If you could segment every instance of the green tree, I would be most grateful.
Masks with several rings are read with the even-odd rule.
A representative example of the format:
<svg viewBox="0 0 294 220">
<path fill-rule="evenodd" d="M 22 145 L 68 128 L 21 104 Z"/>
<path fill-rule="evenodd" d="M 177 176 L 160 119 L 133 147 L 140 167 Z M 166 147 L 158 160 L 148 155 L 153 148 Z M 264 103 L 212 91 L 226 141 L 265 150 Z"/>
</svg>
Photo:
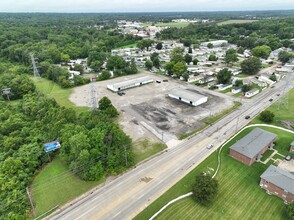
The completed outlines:
<svg viewBox="0 0 294 220">
<path fill-rule="evenodd" d="M 294 54 L 292 53 L 290 53 L 286 51 L 281 51 L 280 53 L 279 51 L 278 58 L 281 62 L 286 63 L 291 59 L 294 58 Z"/>
<path fill-rule="evenodd" d="M 191 55 L 187 54 L 186 54 L 184 58 L 185 58 L 185 62 L 188 64 L 190 64 L 191 63 L 193 58 L 192 57 Z"/>
<path fill-rule="evenodd" d="M 266 110 L 262 112 L 261 112 L 260 116 L 260 120 L 266 123 L 272 123 L 274 119 L 275 116 L 273 112 Z"/>
<path fill-rule="evenodd" d="M 103 70 L 100 75 L 99 74 L 98 80 L 106 80 L 111 78 L 111 76 L 110 71 L 106 70 Z"/>
<path fill-rule="evenodd" d="M 213 44 L 212 43 L 208 43 L 207 48 L 212 49 L 213 48 Z"/>
<path fill-rule="evenodd" d="M 251 51 L 254 56 L 262 58 L 267 59 L 271 52 L 271 48 L 269 46 L 263 45 L 262 46 L 258 46 L 252 49 L 252 51 Z"/>
<path fill-rule="evenodd" d="M 179 78 L 186 70 L 186 64 L 183 62 L 178 62 L 173 66 L 172 71 L 172 73 L 177 75 Z"/>
<path fill-rule="evenodd" d="M 197 65 L 199 61 L 196 57 L 195 59 L 193 59 L 192 63 L 193 61 L 193 65 Z"/>
<path fill-rule="evenodd" d="M 245 85 L 242 86 L 242 91 L 244 94 L 250 90 L 251 89 L 250 85 L 245 84 Z"/>
<path fill-rule="evenodd" d="M 227 64 L 232 63 L 238 61 L 238 57 L 236 51 L 234 49 L 230 49 L 226 51 L 225 61 Z"/>
<path fill-rule="evenodd" d="M 193 194 L 193 198 L 199 203 L 202 205 L 207 205 L 213 202 L 213 201 L 217 194 L 218 190 L 218 182 L 210 176 L 202 173 L 201 175 L 196 176 L 196 180 L 193 186 L 192 190 Z"/>
<path fill-rule="evenodd" d="M 157 50 L 161 50 L 163 47 L 163 46 L 162 42 L 158 42 L 160 43 L 157 43 L 156 48 Z"/>
<path fill-rule="evenodd" d="M 241 80 L 236 80 L 234 84 L 236 87 L 239 87 L 243 85 L 243 81 Z"/>
<path fill-rule="evenodd" d="M 218 82 L 222 84 L 226 84 L 230 83 L 232 75 L 232 72 L 230 71 L 226 68 L 225 68 L 221 70 L 217 73 L 217 78 Z"/>
<path fill-rule="evenodd" d="M 171 53 L 171 62 L 177 63 L 180 62 L 184 62 L 185 60 L 184 56 L 183 55 L 183 50 L 184 52 L 183 48 L 177 47 L 178 48 L 174 48 Z"/>
<path fill-rule="evenodd" d="M 174 64 L 173 62 L 167 62 L 164 67 L 168 74 L 171 75 L 173 70 Z"/>
<path fill-rule="evenodd" d="M 291 204 L 286 205 L 286 211 L 287 215 L 289 218 L 289 220 L 294 220 L 294 202 L 289 203 Z"/>
<path fill-rule="evenodd" d="M 104 97 L 100 99 L 98 103 L 99 105 L 99 110 L 100 110 L 107 115 L 111 116 L 109 117 L 114 117 L 118 115 L 119 114 L 115 107 L 113 106 L 111 102 L 107 97 Z"/>
<path fill-rule="evenodd" d="M 218 59 L 218 58 L 215 54 L 211 54 L 208 59 L 210 61 L 217 61 Z"/>
<path fill-rule="evenodd" d="M 145 66 L 147 70 L 151 70 L 153 66 L 153 65 L 152 61 L 148 60 L 145 62 Z"/>
<path fill-rule="evenodd" d="M 261 61 L 256 57 L 251 57 L 253 58 L 249 58 L 245 60 L 241 63 L 241 66 L 242 72 L 249 75 L 253 75 L 257 73 L 261 68 Z"/>
</svg>

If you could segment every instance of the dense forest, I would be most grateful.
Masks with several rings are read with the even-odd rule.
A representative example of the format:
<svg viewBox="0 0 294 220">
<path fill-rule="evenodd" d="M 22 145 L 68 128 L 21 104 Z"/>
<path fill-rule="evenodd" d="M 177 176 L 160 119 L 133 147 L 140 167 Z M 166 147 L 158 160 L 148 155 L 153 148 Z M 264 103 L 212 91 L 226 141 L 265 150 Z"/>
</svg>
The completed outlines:
<svg viewBox="0 0 294 220">
<path fill-rule="evenodd" d="M 228 40 L 229 43 L 236 44 L 241 47 L 251 49 L 257 46 L 267 45 L 273 50 L 274 50 L 283 46 L 288 47 L 294 49 L 294 42 L 289 40 L 294 38 L 294 18 L 284 18 L 282 19 L 274 19 L 262 20 L 257 22 L 242 24 L 219 25 L 215 24 L 205 24 L 207 25 L 191 24 L 184 28 L 170 28 L 163 30 L 159 35 L 158 33 L 158 38 L 164 40 L 168 39 L 172 39 L 176 40 L 180 39 L 183 41 L 189 41 L 193 44 L 199 45 L 201 41 L 206 41 L 218 39 L 224 40 Z"/>
<path fill-rule="evenodd" d="M 29 209 L 29 204 L 26 189 L 31 182 L 33 177 L 42 166 L 49 161 L 44 151 L 44 143 L 54 140 L 60 140 L 62 146 L 60 152 L 60 157 L 68 163 L 70 170 L 74 171 L 82 180 L 98 180 L 108 174 L 115 174 L 120 172 L 133 165 L 133 154 L 131 148 L 131 139 L 120 129 L 114 118 L 119 114 L 106 97 L 101 99 L 99 103 L 99 109 L 91 112 L 87 112 L 77 115 L 74 110 L 61 107 L 54 100 L 46 98 L 45 96 L 36 92 L 34 86 L 28 77 L 21 75 L 14 74 L 8 79 L 6 75 L 1 75 L 0 81 L 0 85 L 17 82 L 22 86 L 14 88 L 15 94 L 12 98 L 21 98 L 17 104 L 12 104 L 6 101 L 0 101 L 0 181 L 1 188 L 0 195 L 1 202 L 0 209 L 0 219 L 25 219 Z M 53 158 L 55 153 L 51 153 Z"/>
</svg>

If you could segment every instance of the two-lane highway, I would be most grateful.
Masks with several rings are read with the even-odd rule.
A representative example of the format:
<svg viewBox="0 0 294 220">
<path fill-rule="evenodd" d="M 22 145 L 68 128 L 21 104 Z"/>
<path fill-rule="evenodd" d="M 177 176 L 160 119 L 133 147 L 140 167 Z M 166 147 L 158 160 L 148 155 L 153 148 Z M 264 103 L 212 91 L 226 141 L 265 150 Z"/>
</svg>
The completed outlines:
<svg viewBox="0 0 294 220">
<path fill-rule="evenodd" d="M 103 186 L 88 196 L 69 207 L 63 210 L 59 210 L 51 219 L 66 219 L 70 220 L 79 219 L 95 219 L 99 220 L 120 219 L 131 219 L 135 216 L 174 184 L 178 181 L 194 168 L 207 157 L 226 140 L 238 130 L 249 122 L 244 118 L 247 114 L 253 117 L 270 105 L 269 99 L 272 97 L 277 98 L 277 93 L 287 92 L 293 85 L 286 84 L 286 81 L 293 83 L 293 76 L 287 76 L 285 80 L 281 81 L 275 85 L 275 88 L 269 88 L 250 100 L 246 100 L 246 104 L 239 107 L 233 112 L 198 134 L 184 141 L 177 146 L 144 163 L 129 171 Z M 205 147 L 214 142 L 215 147 L 209 150 Z"/>
</svg>

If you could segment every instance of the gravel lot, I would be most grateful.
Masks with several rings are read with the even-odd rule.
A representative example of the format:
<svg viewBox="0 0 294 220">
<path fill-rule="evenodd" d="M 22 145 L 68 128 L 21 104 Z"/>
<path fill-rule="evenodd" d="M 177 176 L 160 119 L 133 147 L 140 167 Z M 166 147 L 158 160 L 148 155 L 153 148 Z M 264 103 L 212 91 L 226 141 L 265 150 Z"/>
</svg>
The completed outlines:
<svg viewBox="0 0 294 220">
<path fill-rule="evenodd" d="M 141 73 L 139 74 L 117 78 L 105 81 L 92 83 L 95 89 L 98 100 L 104 96 L 108 97 L 116 108 L 121 112 L 119 121 L 125 132 L 135 140 L 142 138 L 154 140 L 162 140 L 166 143 L 172 140 L 176 140 L 179 135 L 193 131 L 202 125 L 201 119 L 220 112 L 233 105 L 233 98 L 223 94 L 208 90 L 176 80 L 162 76 L 149 73 Z M 167 97 L 168 92 L 175 88 L 180 88 L 187 89 L 193 92 L 208 96 L 208 102 L 196 107 L 191 106 L 171 98 Z M 107 89 L 106 85 L 140 77 L 150 75 L 154 79 L 153 83 L 139 87 L 125 90 L 125 96 L 120 96 L 113 92 Z M 91 86 L 85 85 L 74 89 L 69 99 L 78 106 L 91 106 L 90 98 Z M 168 82 L 163 82 L 162 79 L 168 79 Z M 160 79 L 161 83 L 155 81 Z"/>
</svg>

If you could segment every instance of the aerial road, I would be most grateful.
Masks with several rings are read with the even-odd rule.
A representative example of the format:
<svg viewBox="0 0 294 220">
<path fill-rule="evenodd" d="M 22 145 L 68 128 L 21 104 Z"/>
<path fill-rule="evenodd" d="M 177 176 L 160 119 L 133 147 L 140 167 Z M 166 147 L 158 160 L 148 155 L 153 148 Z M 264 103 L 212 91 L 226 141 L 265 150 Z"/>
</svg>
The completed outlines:
<svg viewBox="0 0 294 220">
<path fill-rule="evenodd" d="M 116 219 L 120 220 L 127 219 L 131 219 L 145 208 L 205 159 L 225 141 L 241 128 L 251 121 L 245 118 L 248 114 L 251 118 L 257 115 L 271 104 L 270 99 L 276 100 L 293 87 L 294 75 L 289 75 L 275 85 L 275 87 L 267 89 L 258 95 L 251 99 L 246 100 L 245 104 L 239 107 L 234 111 L 196 135 L 189 138 L 182 142 L 178 145 L 155 157 L 141 164 L 102 186 L 91 194 L 64 209 L 58 210 L 48 218 L 52 219 L 73 220 L 90 219 L 103 220 Z M 215 146 L 210 149 L 206 149 L 211 143 Z"/>
</svg>

